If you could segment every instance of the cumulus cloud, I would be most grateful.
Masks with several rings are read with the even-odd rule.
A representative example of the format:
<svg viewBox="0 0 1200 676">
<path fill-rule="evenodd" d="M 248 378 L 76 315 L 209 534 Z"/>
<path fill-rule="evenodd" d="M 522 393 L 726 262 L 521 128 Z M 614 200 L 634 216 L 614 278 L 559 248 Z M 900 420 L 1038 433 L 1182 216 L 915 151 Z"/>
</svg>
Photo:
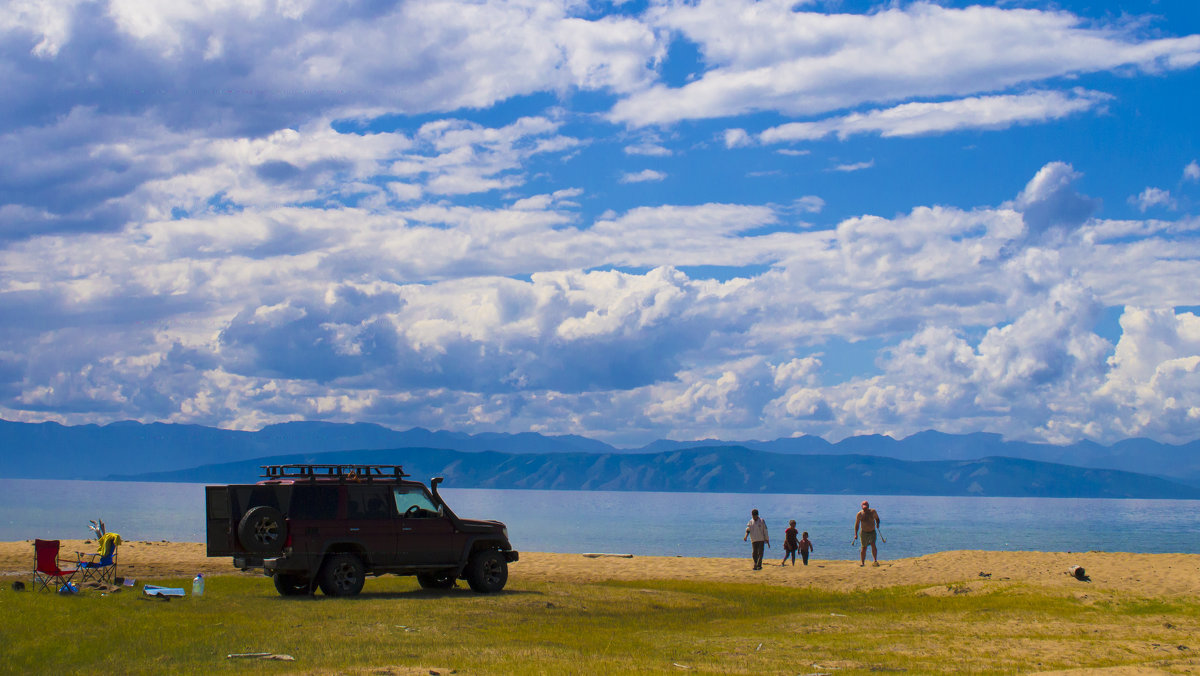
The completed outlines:
<svg viewBox="0 0 1200 676">
<path fill-rule="evenodd" d="M 631 92 L 654 81 L 653 65 L 665 49 L 648 26 L 634 18 L 611 16 L 590 20 L 576 15 L 568 2 L 475 3 L 446 0 L 388 5 L 329 6 L 319 3 L 220 3 L 206 5 L 109 0 L 96 3 L 20 3 L 0 29 L 8 42 L 26 46 L 26 53 L 7 51 L 8 71 L 33 75 L 47 61 L 78 76 L 40 82 L 41 86 L 15 87 L 0 112 L 10 123 L 16 111 L 36 109 L 51 100 L 95 107 L 103 114 L 118 114 L 132 105 L 155 111 L 173 127 L 224 129 L 241 134 L 289 126 L 314 116 L 352 114 L 382 107 L 411 114 L 487 106 L 513 96 L 572 88 Z M 112 97 L 119 90 L 132 96 Z"/>
<path fill-rule="evenodd" d="M 1200 417 L 1200 407 L 1195 406 L 1195 394 L 1200 386 L 1200 318 L 1191 312 L 1178 313 L 1168 308 L 1127 308 L 1120 320 L 1122 335 L 1109 362 L 1111 369 L 1098 393 L 1103 400 L 1111 404 L 1112 422 L 1119 434 L 1129 436 L 1152 436 L 1186 440 L 1195 436 Z"/>
<path fill-rule="evenodd" d="M 772 231 L 782 216 L 775 208 L 743 205 L 640 207 L 580 225 L 571 210 L 578 188 L 533 195 L 499 209 L 426 205 L 374 215 L 362 209 L 293 207 L 152 222 L 125 233 L 96 233 L 71 240 L 31 237 L 0 252 L 4 354 L 0 354 L 4 418 L 85 421 L 99 415 L 251 426 L 300 416 L 481 429 L 510 428 L 609 435 L 611 439 L 679 434 L 748 437 L 788 436 L 799 429 L 835 438 L 863 431 L 911 433 L 930 426 L 951 431 L 988 430 L 1030 439 L 1112 438 L 1142 432 L 1180 440 L 1200 431 L 1187 402 L 1197 391 L 1193 315 L 1137 309 L 1140 285 L 1162 285 L 1152 272 L 1168 265 L 1181 297 L 1200 272 L 1200 252 L 1160 239 L 1151 228 L 1134 238 L 1065 210 L 1079 236 L 1052 240 L 1026 238 L 1040 204 L 1079 202 L 1072 186 L 1081 177 L 1065 164 L 1044 166 L 1011 204 L 970 210 L 926 206 L 893 218 L 865 216 L 842 220 L 834 230 Z M 876 375 L 829 381 L 821 355 L 826 341 L 883 340 Z M 672 265 L 766 265 L 765 270 L 722 281 L 691 278 Z M 1117 348 L 1092 332 L 1103 307 L 1127 305 Z M 449 149 L 464 147 L 449 131 L 474 139 L 505 135 L 454 123 L 435 136 Z"/>
<path fill-rule="evenodd" d="M 1099 207 L 1099 203 L 1075 191 L 1074 184 L 1081 176 L 1071 165 L 1061 162 L 1053 162 L 1042 167 L 1015 199 L 1014 207 L 1023 214 L 1029 236 L 1035 238 L 1053 234 L 1061 234 L 1073 230 L 1088 220 Z"/>
<path fill-rule="evenodd" d="M 1130 75 L 1188 67 L 1200 60 L 1200 36 L 1148 38 L 1135 21 L 1109 26 L 1060 11 L 904 3 L 861 15 L 822 13 L 795 1 L 657 2 L 635 14 L 571 2 L 258 3 L 16 2 L 0 16 L 0 61 L 9 85 L 0 110 L 0 418 L 88 423 L 130 418 L 248 427 L 301 418 L 482 430 L 574 432 L 640 442 L 656 436 L 774 436 L 985 429 L 1017 437 L 1055 440 L 1149 434 L 1178 440 L 1197 435 L 1195 318 L 1173 307 L 1196 305 L 1197 219 L 1104 221 L 1073 165 L 1050 161 L 1008 202 L 965 207 L 905 204 L 880 215 L 856 211 L 836 185 L 866 182 L 879 171 L 845 176 L 820 171 L 839 160 L 794 160 L 821 151 L 761 145 L 859 136 L 904 137 L 1064 120 L 1106 107 L 1110 97 L 1090 89 L 1052 90 L 1054 84 L 1104 70 Z M 748 192 L 681 179 L 712 155 L 745 158 L 732 173 L 762 177 Z M 698 47 L 698 70 L 684 85 L 664 63 L 676 40 Z M 841 376 L 830 345 L 853 344 L 873 366 Z M 1100 311 L 1125 307 L 1115 348 L 1092 332 Z M 602 158 L 657 157 L 670 170 L 623 171 Z M 747 119 L 658 130 L 655 125 L 760 111 Z M 1167 206 L 1166 190 L 1141 193 L 1136 205 Z M 874 167 L 874 160 L 840 164 L 843 173 Z M 1200 180 L 1194 161 L 1183 169 L 1183 181 Z M 612 181 L 654 184 L 616 190 Z M 797 220 L 830 213 L 819 226 Z"/>
</svg>

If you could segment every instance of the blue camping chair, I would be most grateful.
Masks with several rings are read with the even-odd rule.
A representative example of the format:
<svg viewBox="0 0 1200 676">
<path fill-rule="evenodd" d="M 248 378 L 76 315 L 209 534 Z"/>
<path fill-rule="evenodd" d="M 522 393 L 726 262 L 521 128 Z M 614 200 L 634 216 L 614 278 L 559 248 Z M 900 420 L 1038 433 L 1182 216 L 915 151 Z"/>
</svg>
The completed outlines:
<svg viewBox="0 0 1200 676">
<path fill-rule="evenodd" d="M 99 550 L 95 553 L 78 553 L 79 559 L 79 568 L 83 576 L 81 582 L 94 581 L 107 584 L 113 584 L 115 579 L 116 561 L 118 547 L 122 542 L 120 535 L 115 533 L 107 533 L 100 540 Z"/>
</svg>

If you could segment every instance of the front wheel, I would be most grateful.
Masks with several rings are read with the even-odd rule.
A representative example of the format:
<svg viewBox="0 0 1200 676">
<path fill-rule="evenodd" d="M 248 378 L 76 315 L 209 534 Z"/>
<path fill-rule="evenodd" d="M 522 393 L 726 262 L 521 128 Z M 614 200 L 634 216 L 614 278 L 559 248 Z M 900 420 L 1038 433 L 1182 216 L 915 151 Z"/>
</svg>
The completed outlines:
<svg viewBox="0 0 1200 676">
<path fill-rule="evenodd" d="M 467 578 L 470 588 L 477 593 L 495 593 L 503 589 L 506 583 L 508 574 L 507 562 L 502 554 L 495 550 L 486 550 L 475 553 L 468 564 L 468 573 Z"/>
<path fill-rule="evenodd" d="M 285 596 L 295 596 L 307 594 L 310 588 L 310 581 L 299 576 L 278 573 L 273 576 L 274 586 L 280 595 Z"/>
<path fill-rule="evenodd" d="M 350 596 L 358 594 L 361 590 L 365 581 L 364 566 L 358 557 L 349 553 L 340 553 L 330 556 L 322 567 L 318 577 L 318 583 L 323 593 L 328 596 Z"/>
</svg>

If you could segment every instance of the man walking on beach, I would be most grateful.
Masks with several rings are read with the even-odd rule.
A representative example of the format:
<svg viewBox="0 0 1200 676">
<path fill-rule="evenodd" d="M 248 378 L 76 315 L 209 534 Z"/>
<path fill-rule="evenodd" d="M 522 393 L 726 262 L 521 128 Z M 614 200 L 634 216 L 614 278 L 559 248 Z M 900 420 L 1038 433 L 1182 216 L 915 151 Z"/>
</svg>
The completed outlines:
<svg viewBox="0 0 1200 676">
<path fill-rule="evenodd" d="M 868 501 L 864 500 L 861 504 L 861 511 L 856 515 L 855 526 L 855 540 L 859 539 L 861 529 L 860 567 L 865 565 L 865 556 L 867 547 L 870 546 L 873 560 L 873 565 L 878 566 L 876 542 L 877 529 L 881 522 L 880 518 L 876 510 L 870 508 Z"/>
<path fill-rule="evenodd" d="M 752 509 L 752 518 L 747 525 L 744 541 L 748 539 L 752 542 L 753 570 L 761 570 L 764 553 L 764 545 L 769 545 L 769 539 L 767 527 L 764 520 L 759 517 L 759 513 L 757 509 Z"/>
</svg>

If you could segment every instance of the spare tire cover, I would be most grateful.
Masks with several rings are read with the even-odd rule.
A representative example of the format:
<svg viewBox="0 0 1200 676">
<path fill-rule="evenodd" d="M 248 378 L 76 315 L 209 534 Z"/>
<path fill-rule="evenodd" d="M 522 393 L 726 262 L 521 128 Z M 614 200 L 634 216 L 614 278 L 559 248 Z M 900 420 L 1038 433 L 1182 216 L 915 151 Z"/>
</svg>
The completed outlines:
<svg viewBox="0 0 1200 676">
<path fill-rule="evenodd" d="M 281 549 L 286 538 L 286 524 L 282 513 L 277 508 L 269 506 L 258 506 L 248 510 L 239 523 L 238 530 L 238 538 L 240 543 L 246 550 L 254 552 L 273 552 Z"/>
</svg>

